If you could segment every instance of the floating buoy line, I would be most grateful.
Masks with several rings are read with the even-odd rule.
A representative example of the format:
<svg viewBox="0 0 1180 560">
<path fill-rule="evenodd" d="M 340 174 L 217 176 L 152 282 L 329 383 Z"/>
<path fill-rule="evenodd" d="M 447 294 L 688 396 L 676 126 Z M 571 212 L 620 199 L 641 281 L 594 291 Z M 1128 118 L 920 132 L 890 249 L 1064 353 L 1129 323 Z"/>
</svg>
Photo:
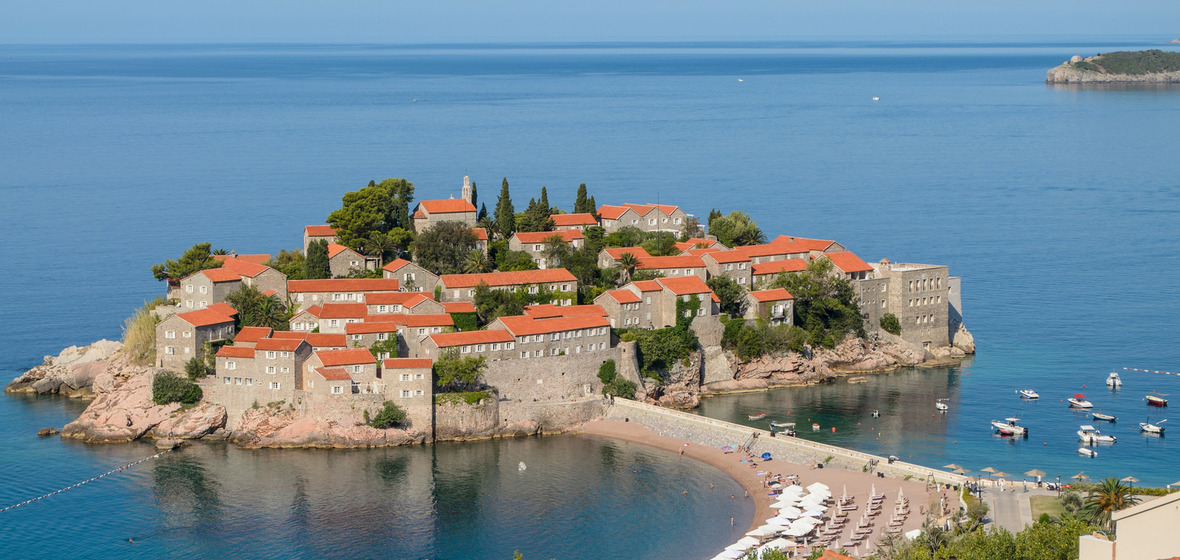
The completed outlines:
<svg viewBox="0 0 1180 560">
<path fill-rule="evenodd" d="M 44 495 L 29 499 L 19 503 L 6 507 L 0 508 L 0 512 L 4 512 L 10 510 L 42 500 L 98 480 L 109 475 L 124 471 L 136 465 L 159 457 L 169 452 L 173 448 L 169 448 L 154 455 L 131 462 L 109 471 L 74 484 L 49 493 Z"/>
</svg>

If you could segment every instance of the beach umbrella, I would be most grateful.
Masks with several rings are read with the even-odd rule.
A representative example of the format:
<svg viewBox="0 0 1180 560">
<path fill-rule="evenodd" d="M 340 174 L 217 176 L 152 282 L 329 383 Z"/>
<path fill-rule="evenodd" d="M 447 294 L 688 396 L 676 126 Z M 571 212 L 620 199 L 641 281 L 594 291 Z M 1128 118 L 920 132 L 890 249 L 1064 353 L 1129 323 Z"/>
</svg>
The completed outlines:
<svg viewBox="0 0 1180 560">
<path fill-rule="evenodd" d="M 1027 475 L 1039 478 L 1045 476 L 1046 474 L 1045 472 L 1035 469 L 1023 473 Z"/>
<path fill-rule="evenodd" d="M 727 549 L 727 550 L 721 553 L 715 558 L 730 559 L 735 559 L 740 558 L 745 555 L 745 551 L 731 549 Z"/>
<path fill-rule="evenodd" d="M 825 511 L 821 510 L 810 510 L 803 512 L 802 516 L 806 517 L 817 518 L 824 516 Z"/>
<path fill-rule="evenodd" d="M 752 537 L 744 537 L 725 549 L 730 550 L 747 550 L 750 548 L 759 544 L 760 540 Z"/>
<path fill-rule="evenodd" d="M 953 470 L 952 473 L 956 474 L 963 475 L 969 472 L 968 470 L 960 467 Z"/>
<path fill-rule="evenodd" d="M 1132 487 L 1134 482 L 1139 482 L 1139 479 L 1136 478 L 1132 476 L 1128 476 L 1121 479 L 1119 481 L 1131 483 Z"/>
<path fill-rule="evenodd" d="M 874 482 L 871 486 L 870 494 L 870 498 L 876 495 L 875 488 L 875 484 Z"/>
<path fill-rule="evenodd" d="M 999 471 L 993 467 L 988 466 L 982 469 L 981 468 L 981 472 L 994 473 Z"/>
<path fill-rule="evenodd" d="M 797 544 L 793 541 L 780 537 L 768 542 L 757 549 L 760 554 L 763 552 L 770 550 L 781 550 L 787 548 L 793 548 Z"/>
<path fill-rule="evenodd" d="M 1013 476 L 1010 474 L 1005 472 L 999 471 L 997 471 L 994 475 L 999 478 L 1007 478 Z"/>
<path fill-rule="evenodd" d="M 757 537 L 768 536 L 776 534 L 783 529 L 782 527 L 768 524 L 759 527 L 747 533 L 746 536 L 753 537 Z"/>
<path fill-rule="evenodd" d="M 800 496 L 806 492 L 803 487 L 796 485 L 792 485 L 783 490 L 783 494 L 785 495 L 789 494 L 797 496 Z"/>
<path fill-rule="evenodd" d="M 1079 473 L 1071 477 L 1072 479 L 1080 481 L 1083 480 L 1088 480 L 1089 478 L 1088 476 L 1083 473 L 1085 472 L 1079 472 Z"/>
<path fill-rule="evenodd" d="M 819 490 L 829 490 L 829 487 L 827 485 L 820 482 L 815 482 L 805 488 L 812 492 Z"/>
<path fill-rule="evenodd" d="M 780 509 L 777 517 L 787 519 L 795 519 L 802 515 L 803 511 L 798 508 L 792 506 L 788 506 Z"/>
<path fill-rule="evenodd" d="M 1172 487 L 1180 487 L 1180 481 L 1178 481 L 1167 485 L 1167 487 L 1171 488 Z"/>
<path fill-rule="evenodd" d="M 943 468 L 946 469 L 951 469 L 949 470 L 964 468 L 954 463 L 950 463 L 952 464 L 944 465 Z"/>
<path fill-rule="evenodd" d="M 770 525 L 789 526 L 793 521 L 793 517 L 792 519 L 788 519 L 782 516 L 773 517 L 766 520 L 766 524 Z"/>
</svg>

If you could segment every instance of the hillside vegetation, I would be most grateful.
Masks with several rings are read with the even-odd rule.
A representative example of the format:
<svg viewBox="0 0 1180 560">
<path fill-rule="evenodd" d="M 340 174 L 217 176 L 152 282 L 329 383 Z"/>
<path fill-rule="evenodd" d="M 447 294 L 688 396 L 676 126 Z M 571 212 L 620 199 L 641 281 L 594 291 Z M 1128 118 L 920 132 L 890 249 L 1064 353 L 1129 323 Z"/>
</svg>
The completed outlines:
<svg viewBox="0 0 1180 560">
<path fill-rule="evenodd" d="M 1145 75 L 1143 74 L 1180 71 L 1180 53 L 1157 50 L 1147 50 L 1134 52 L 1122 51 L 1103 54 L 1077 62 L 1071 62 L 1070 65 L 1077 69 L 1108 74 Z"/>
</svg>

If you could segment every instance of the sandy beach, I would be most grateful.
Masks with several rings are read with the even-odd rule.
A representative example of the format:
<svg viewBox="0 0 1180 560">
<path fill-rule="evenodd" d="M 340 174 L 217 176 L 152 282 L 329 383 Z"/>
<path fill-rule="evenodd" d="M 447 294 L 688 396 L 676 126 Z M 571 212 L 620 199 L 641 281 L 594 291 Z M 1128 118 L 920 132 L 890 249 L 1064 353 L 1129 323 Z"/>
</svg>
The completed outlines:
<svg viewBox="0 0 1180 560">
<path fill-rule="evenodd" d="M 764 483 L 764 477 L 756 474 L 760 471 L 784 475 L 797 475 L 803 487 L 819 481 L 829 486 L 834 497 L 839 498 L 846 491 L 849 496 L 854 496 L 858 509 L 849 513 L 851 525 L 861 518 L 868 495 L 872 489 L 885 495 L 883 512 L 875 522 L 873 534 L 864 543 L 875 545 L 881 536 L 882 529 L 888 521 L 900 489 L 909 500 L 911 511 L 902 526 L 904 531 L 920 528 L 931 505 L 937 510 L 941 494 L 938 488 L 929 487 L 922 481 L 879 478 L 871 473 L 832 469 L 816 469 L 811 466 L 776 460 L 744 463 L 740 454 L 698 444 L 685 445 L 686 441 L 658 434 L 637 423 L 608 420 L 595 420 L 581 425 L 575 432 L 637 443 L 673 452 L 683 451 L 684 456 L 713 465 L 732 477 L 748 490 L 756 509 L 751 525 L 743 531 L 735 532 L 739 536 L 764 524 L 766 519 L 777 516 L 778 511 L 770 506 L 774 501 Z M 947 503 L 957 504 L 953 490 L 946 492 Z M 829 548 L 840 548 L 834 542 Z M 850 532 L 846 529 L 841 540 Z"/>
</svg>

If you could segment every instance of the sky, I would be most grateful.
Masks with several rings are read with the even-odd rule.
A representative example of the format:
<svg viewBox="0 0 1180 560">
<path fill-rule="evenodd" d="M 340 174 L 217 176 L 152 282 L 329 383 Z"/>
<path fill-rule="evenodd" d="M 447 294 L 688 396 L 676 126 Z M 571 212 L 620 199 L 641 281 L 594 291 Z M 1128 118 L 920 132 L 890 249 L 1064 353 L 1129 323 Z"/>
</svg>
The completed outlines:
<svg viewBox="0 0 1180 560">
<path fill-rule="evenodd" d="M 337 1 L 281 0 L 58 0 L 52 1 L 0 0 L 0 43 L 411 43 L 493 43 L 633 41 L 708 41 L 842 39 L 896 40 L 1012 37 L 1024 40 L 1109 37 L 1157 37 L 1164 41 L 1180 37 L 1180 0 L 841 0 L 599 0 L 576 2 L 548 0 L 341 0 Z"/>
</svg>

